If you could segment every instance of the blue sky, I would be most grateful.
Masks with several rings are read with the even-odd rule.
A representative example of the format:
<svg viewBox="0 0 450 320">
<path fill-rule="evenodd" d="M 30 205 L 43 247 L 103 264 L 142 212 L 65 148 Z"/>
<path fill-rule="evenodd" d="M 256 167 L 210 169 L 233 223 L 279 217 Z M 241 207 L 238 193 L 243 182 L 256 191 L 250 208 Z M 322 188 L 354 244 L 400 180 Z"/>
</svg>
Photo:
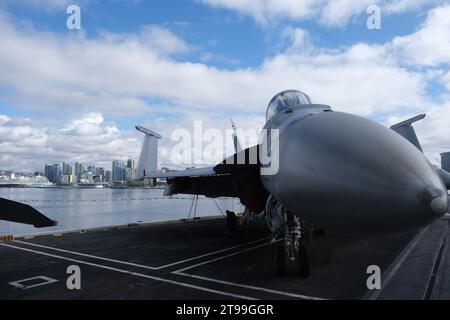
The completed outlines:
<svg viewBox="0 0 450 320">
<path fill-rule="evenodd" d="M 297 27 L 307 29 L 318 46 L 333 48 L 352 45 L 359 42 L 376 43 L 383 43 L 397 36 L 406 35 L 415 31 L 425 17 L 426 9 L 432 8 L 432 4 L 423 6 L 421 10 L 385 16 L 382 20 L 382 30 L 368 30 L 366 26 L 367 14 L 355 15 L 350 23 L 335 28 L 318 24 L 314 19 L 298 20 L 281 20 L 268 27 L 261 27 L 250 17 L 222 8 L 214 8 L 194 0 L 144 1 L 119 1 L 68 2 L 81 5 L 83 30 L 89 38 L 94 38 L 104 31 L 119 33 L 136 33 L 141 26 L 151 24 L 161 25 L 182 37 L 192 45 L 198 47 L 193 54 L 178 58 L 199 61 L 202 52 L 209 51 L 221 57 L 211 60 L 209 64 L 221 68 L 258 67 L 267 56 L 275 55 L 280 48 L 279 34 L 285 27 Z M 60 10 L 37 8 L 23 2 L 6 6 L 8 12 L 16 19 L 27 19 L 42 30 L 63 34 L 70 33 L 65 24 L 67 17 L 62 6 Z"/>
<path fill-rule="evenodd" d="M 450 115 L 449 91 L 450 33 L 450 7 L 447 1 L 431 0 L 316 1 L 224 0 L 123 1 L 4 0 L 0 4 L 0 34 L 3 44 L 0 50 L 0 68 L 5 71 L 0 76 L 0 146 L 4 151 L 0 157 L 0 167 L 21 170 L 40 169 L 46 162 L 65 161 L 81 161 L 107 166 L 113 158 L 138 157 L 141 136 L 132 129 L 137 122 L 163 133 L 160 162 L 170 166 L 171 133 L 178 128 L 192 129 L 193 121 L 203 120 L 208 126 L 222 130 L 229 129 L 229 118 L 233 117 L 238 126 L 244 128 L 263 126 L 266 103 L 277 91 L 289 88 L 303 90 L 312 96 L 313 101 L 329 104 L 336 110 L 354 113 L 388 124 L 425 111 L 429 118 L 417 127 L 429 156 L 435 162 L 439 153 L 450 150 L 446 121 Z M 76 3 L 81 7 L 82 31 L 66 29 L 66 7 Z M 366 7 L 375 3 L 381 10 L 382 29 L 368 30 Z"/>
</svg>

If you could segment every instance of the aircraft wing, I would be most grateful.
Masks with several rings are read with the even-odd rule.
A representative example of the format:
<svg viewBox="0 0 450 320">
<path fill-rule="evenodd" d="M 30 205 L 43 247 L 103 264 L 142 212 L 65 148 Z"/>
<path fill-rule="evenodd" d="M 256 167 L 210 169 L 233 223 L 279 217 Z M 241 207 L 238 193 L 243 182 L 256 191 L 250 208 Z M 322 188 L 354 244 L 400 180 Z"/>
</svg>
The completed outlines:
<svg viewBox="0 0 450 320">
<path fill-rule="evenodd" d="M 185 194 L 202 195 L 213 198 L 220 197 L 233 197 L 240 198 L 242 204 L 246 206 L 255 213 L 259 213 L 263 210 L 267 196 L 266 192 L 261 183 L 260 176 L 260 165 L 259 161 L 249 162 L 250 154 L 257 154 L 258 146 L 243 150 L 213 167 L 175 171 L 163 173 L 155 173 L 147 175 L 146 178 L 163 178 L 167 179 L 167 184 L 164 195 L 169 196 L 176 194 Z M 239 162 L 238 159 L 245 160 Z"/>
<path fill-rule="evenodd" d="M 24 204 L 9 200 L 0 198 L 0 220 L 26 224 L 32 225 L 38 228 L 56 226 L 58 223 L 50 219 L 32 207 Z"/>
<path fill-rule="evenodd" d="M 165 178 L 186 177 L 192 177 L 209 176 L 213 176 L 217 173 L 214 171 L 214 167 L 208 167 L 204 168 L 200 168 L 190 169 L 179 171 L 171 171 L 163 173 L 151 173 L 146 175 L 146 178 L 151 178 L 149 179 L 158 178 Z"/>
<path fill-rule="evenodd" d="M 237 195 L 231 183 L 230 176 L 228 175 L 218 175 L 214 169 L 214 167 L 206 167 L 208 168 L 191 169 L 180 171 L 172 171 L 164 173 L 153 173 L 146 175 L 146 178 L 163 178 L 167 179 L 167 186 L 164 195 L 169 196 L 176 194 L 189 194 L 204 195 L 208 197 L 219 197 L 223 196 L 232 197 L 236 197 Z"/>
</svg>

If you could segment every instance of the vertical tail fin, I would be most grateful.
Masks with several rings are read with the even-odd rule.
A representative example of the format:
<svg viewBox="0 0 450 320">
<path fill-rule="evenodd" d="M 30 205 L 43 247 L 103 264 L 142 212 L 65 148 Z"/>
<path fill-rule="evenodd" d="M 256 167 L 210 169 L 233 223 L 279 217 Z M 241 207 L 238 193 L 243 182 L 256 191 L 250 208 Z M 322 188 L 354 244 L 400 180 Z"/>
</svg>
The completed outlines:
<svg viewBox="0 0 450 320">
<path fill-rule="evenodd" d="M 395 131 L 402 136 L 411 143 L 418 149 L 422 152 L 423 152 L 422 148 L 419 141 L 417 137 L 414 129 L 412 125 L 413 123 L 423 119 L 427 115 L 423 114 L 422 114 L 401 122 L 392 126 L 391 125 L 391 129 Z"/>
<path fill-rule="evenodd" d="M 242 149 L 238 139 L 236 127 L 232 118 L 231 121 L 232 127 L 234 132 L 232 138 L 233 136 L 233 141 L 236 153 L 240 152 Z"/>
<path fill-rule="evenodd" d="M 140 126 L 136 126 L 137 130 L 145 134 L 145 135 L 140 155 L 137 166 L 136 175 L 135 180 L 144 180 L 145 176 L 157 170 L 157 162 L 158 144 L 158 140 L 161 139 L 161 135 Z"/>
</svg>

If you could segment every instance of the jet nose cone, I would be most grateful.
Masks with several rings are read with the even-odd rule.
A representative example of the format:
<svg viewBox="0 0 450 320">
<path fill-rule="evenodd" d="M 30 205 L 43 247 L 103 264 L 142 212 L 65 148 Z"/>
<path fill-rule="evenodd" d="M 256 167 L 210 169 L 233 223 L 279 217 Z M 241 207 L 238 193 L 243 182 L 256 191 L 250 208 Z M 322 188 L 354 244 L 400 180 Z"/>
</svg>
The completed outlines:
<svg viewBox="0 0 450 320">
<path fill-rule="evenodd" d="M 448 200 L 448 196 L 446 195 L 441 195 L 432 199 L 431 203 L 431 207 L 434 213 L 435 213 L 438 215 L 442 215 L 446 213 L 448 209 L 449 205 Z"/>
<path fill-rule="evenodd" d="M 370 120 L 340 112 L 325 112 L 291 122 L 280 133 L 279 153 L 280 157 L 278 174 L 270 178 L 272 182 L 272 194 L 290 210 L 317 227 L 323 227 L 355 233 L 364 232 L 393 232 L 417 228 L 426 225 L 446 212 L 448 208 L 448 198 L 447 191 L 436 171 L 419 150 L 395 132 Z"/>
</svg>

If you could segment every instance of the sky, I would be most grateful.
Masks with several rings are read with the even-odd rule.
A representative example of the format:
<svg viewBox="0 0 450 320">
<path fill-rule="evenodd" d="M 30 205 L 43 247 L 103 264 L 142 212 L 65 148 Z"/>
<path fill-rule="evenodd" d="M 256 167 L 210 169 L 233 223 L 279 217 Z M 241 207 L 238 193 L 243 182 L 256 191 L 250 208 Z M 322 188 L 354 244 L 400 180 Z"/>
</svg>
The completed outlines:
<svg viewBox="0 0 450 320">
<path fill-rule="evenodd" d="M 173 167 L 173 132 L 181 128 L 192 131 L 195 121 L 202 121 L 204 129 L 215 128 L 224 132 L 231 127 L 230 117 L 240 129 L 259 129 L 264 125 L 266 106 L 273 95 L 285 89 L 296 89 L 306 92 L 315 103 L 329 104 L 335 110 L 364 116 L 388 126 L 420 113 L 426 113 L 427 117 L 415 126 L 426 155 L 432 163 L 439 163 L 439 154 L 450 150 L 450 1 L 432 0 L 171 0 L 165 1 L 115 0 L 0 0 L 0 168 L 21 171 L 42 171 L 46 163 L 81 162 L 110 168 L 113 159 L 138 158 L 143 136 L 133 128 L 137 123 L 161 134 L 159 165 Z M 80 7 L 81 30 L 67 29 L 67 7 L 74 4 Z M 366 10 L 374 4 L 380 9 L 381 29 L 369 29 L 366 24 L 372 13 Z M 206 157 L 203 165 L 212 164 Z"/>
</svg>

